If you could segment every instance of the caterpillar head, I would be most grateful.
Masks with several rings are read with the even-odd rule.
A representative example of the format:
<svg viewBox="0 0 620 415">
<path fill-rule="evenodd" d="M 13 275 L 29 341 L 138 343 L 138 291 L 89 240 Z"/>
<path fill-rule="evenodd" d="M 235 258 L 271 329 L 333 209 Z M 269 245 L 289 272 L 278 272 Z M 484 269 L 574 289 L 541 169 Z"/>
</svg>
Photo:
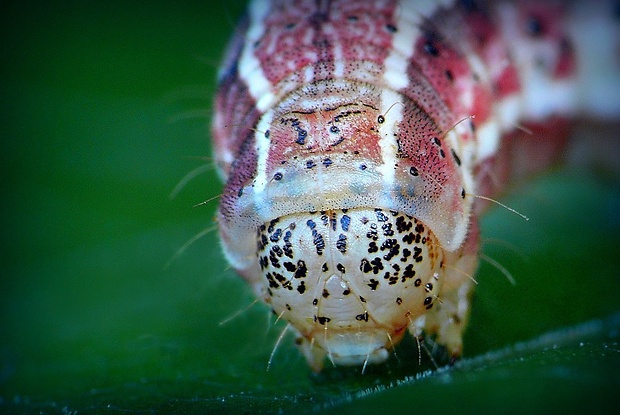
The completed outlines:
<svg viewBox="0 0 620 415">
<path fill-rule="evenodd" d="M 423 315 L 434 306 L 443 282 L 443 251 L 436 237 L 423 223 L 403 213 L 378 209 L 350 209 L 288 215 L 259 226 L 257 256 L 263 279 L 258 285 L 259 294 L 280 318 L 288 321 L 299 334 L 301 348 L 313 367 L 320 367 L 325 354 L 335 365 L 357 365 L 382 361 L 387 358 L 389 350 L 397 343 L 414 320 Z"/>
</svg>

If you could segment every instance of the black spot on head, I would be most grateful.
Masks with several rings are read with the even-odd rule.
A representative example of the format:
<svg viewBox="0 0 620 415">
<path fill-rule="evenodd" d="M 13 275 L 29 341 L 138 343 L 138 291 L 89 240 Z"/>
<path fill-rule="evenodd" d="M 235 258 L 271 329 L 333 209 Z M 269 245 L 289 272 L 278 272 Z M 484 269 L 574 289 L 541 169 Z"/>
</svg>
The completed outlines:
<svg viewBox="0 0 620 415">
<path fill-rule="evenodd" d="M 418 287 L 420 286 L 422 281 L 421 282 L 421 278 L 420 280 L 419 278 L 415 280 L 414 283 L 415 286 Z"/>
<path fill-rule="evenodd" d="M 368 321 L 368 313 L 366 310 L 364 313 L 356 315 L 356 320 L 359 321 Z"/>
<path fill-rule="evenodd" d="M 376 230 L 376 225 L 373 223 L 372 225 L 371 223 L 371 229 L 366 235 L 366 237 L 374 241 L 377 241 L 378 239 L 378 234 Z M 374 247 L 373 250 L 373 252 L 377 252 L 376 251 L 374 248 L 376 248 L 376 244 L 374 242 L 370 244 L 369 247 Z M 372 229 L 373 224 L 375 227 L 373 228 Z"/>
<path fill-rule="evenodd" d="M 269 258 L 266 256 L 260 256 L 259 259 L 259 263 L 261 270 L 264 270 L 269 264 Z"/>
<path fill-rule="evenodd" d="M 302 294 L 304 293 L 306 289 L 304 281 L 301 281 L 299 285 L 297 287 L 297 291 L 300 293 L 298 294 Z"/>
<path fill-rule="evenodd" d="M 322 235 L 319 233 L 314 229 L 312 230 L 313 240 L 313 245 L 314 243 L 316 249 L 317 255 L 321 256 L 325 247 L 325 242 Z"/>
<path fill-rule="evenodd" d="M 343 230 L 345 232 L 349 230 L 350 220 L 351 220 L 349 216 L 344 214 L 340 220 L 341 226 Z"/>
<path fill-rule="evenodd" d="M 277 255 L 277 256 L 282 257 L 283 254 L 284 256 L 284 250 L 283 252 L 281 247 L 280 249 L 280 245 L 275 245 L 273 246 L 275 247 L 271 248 L 271 252 L 272 252 Z"/>
<path fill-rule="evenodd" d="M 323 290 L 322 294 L 323 298 L 328 298 L 330 294 L 328 290 L 327 289 L 323 289 Z"/>
<path fill-rule="evenodd" d="M 393 236 L 394 234 L 394 232 L 392 228 L 392 224 L 390 223 L 386 223 L 382 225 L 383 235 L 386 236 Z"/>
<path fill-rule="evenodd" d="M 375 209 L 375 211 L 378 223 L 379 222 L 386 222 L 388 221 L 388 217 L 379 209 Z"/>
<path fill-rule="evenodd" d="M 270 221 L 269 227 L 267 229 L 268 232 L 271 233 L 275 230 L 274 229 L 275 225 L 279 222 L 279 218 L 278 220 L 277 218 Z"/>
<path fill-rule="evenodd" d="M 338 263 L 337 266 L 337 270 L 343 273 L 347 272 L 346 271 L 345 267 L 340 263 Z"/>
<path fill-rule="evenodd" d="M 315 307 L 318 303 L 318 299 L 314 298 L 312 303 Z"/>
<path fill-rule="evenodd" d="M 374 274 L 378 274 L 379 271 L 384 269 L 384 267 L 382 261 L 380 257 L 377 257 L 370 261 L 370 263 L 372 266 L 372 270 Z"/>
<path fill-rule="evenodd" d="M 340 234 L 338 239 L 336 243 L 336 248 L 342 253 L 346 253 L 347 247 L 347 240 L 346 235 L 342 234 Z"/>
<path fill-rule="evenodd" d="M 402 240 L 404 243 L 411 244 L 415 241 L 414 240 L 415 237 L 412 232 L 409 233 L 403 236 Z M 407 251 L 409 250 L 404 250 Z"/>
<path fill-rule="evenodd" d="M 411 258 L 415 259 L 415 262 L 421 262 L 425 259 L 424 258 L 422 255 L 419 255 L 422 253 L 422 249 L 421 249 L 416 246 L 414 246 L 413 249 L 413 257 Z"/>
<path fill-rule="evenodd" d="M 307 268 L 305 263 L 302 259 L 297 262 L 297 268 L 294 274 L 294 278 L 298 279 L 307 277 Z"/>
<path fill-rule="evenodd" d="M 412 224 L 410 221 L 406 221 L 404 216 L 398 216 L 396 220 L 396 226 L 397 230 L 399 233 L 403 233 L 410 230 L 412 226 Z"/>
<path fill-rule="evenodd" d="M 328 214 L 327 216 L 326 211 L 322 211 L 320 212 L 321 216 L 321 219 L 323 223 L 326 227 L 329 221 Z"/>
<path fill-rule="evenodd" d="M 317 319 L 319 323 L 319 324 L 324 325 L 328 322 L 332 320 L 331 319 L 327 317 L 322 316 L 318 316 Z"/>
<path fill-rule="evenodd" d="M 402 276 L 402 282 L 404 282 L 408 279 L 409 279 L 413 278 L 416 274 L 416 272 L 413 268 L 413 264 L 409 264 L 405 269 Z"/>
<path fill-rule="evenodd" d="M 399 306 L 400 305 L 402 304 L 402 300 L 399 296 L 396 300 L 396 302 Z"/>
<path fill-rule="evenodd" d="M 372 242 L 368 244 L 368 253 L 371 254 L 377 252 L 379 249 L 376 242 L 374 241 L 372 241 Z"/>
<path fill-rule="evenodd" d="M 385 122 L 385 117 L 383 115 L 379 115 L 377 119 L 377 121 L 380 125 L 381 124 Z"/>
<path fill-rule="evenodd" d="M 271 272 L 268 272 L 265 276 L 269 283 L 269 288 L 277 289 L 279 288 L 279 284 L 275 281 L 274 276 Z"/>
<path fill-rule="evenodd" d="M 279 260 L 277 259 L 276 254 L 273 250 L 270 253 L 269 257 L 272 267 L 276 268 L 280 268 Z"/>
</svg>

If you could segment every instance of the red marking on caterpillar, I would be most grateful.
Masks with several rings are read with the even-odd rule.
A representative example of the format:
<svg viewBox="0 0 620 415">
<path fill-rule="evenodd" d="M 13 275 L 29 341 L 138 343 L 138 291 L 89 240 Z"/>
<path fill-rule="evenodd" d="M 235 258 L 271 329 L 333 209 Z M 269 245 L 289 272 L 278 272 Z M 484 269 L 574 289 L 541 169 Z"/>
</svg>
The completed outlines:
<svg viewBox="0 0 620 415">
<path fill-rule="evenodd" d="M 562 148 L 568 118 L 583 114 L 617 117 L 620 113 L 619 89 L 618 60 L 619 31 L 606 2 L 578 3 L 524 1 L 508 2 L 466 1 L 258 1 L 253 1 L 231 44 L 220 75 L 213 128 L 215 155 L 226 185 L 219 208 L 219 226 L 224 253 L 236 271 L 252 285 L 257 296 L 292 326 L 310 366 L 320 371 L 326 356 L 335 364 L 352 365 L 381 362 L 407 330 L 414 336 L 431 335 L 455 357 L 460 356 L 478 258 L 478 217 L 486 200 L 473 195 L 494 195 L 497 184 L 545 166 Z M 516 127 L 525 124 L 533 133 L 529 139 L 515 133 Z"/>
</svg>

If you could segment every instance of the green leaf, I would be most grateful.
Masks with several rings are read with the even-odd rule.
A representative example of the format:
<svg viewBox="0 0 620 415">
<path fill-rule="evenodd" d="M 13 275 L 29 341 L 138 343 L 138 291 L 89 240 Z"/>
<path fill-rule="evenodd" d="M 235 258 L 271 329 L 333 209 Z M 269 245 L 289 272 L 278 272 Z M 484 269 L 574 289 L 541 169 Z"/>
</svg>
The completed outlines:
<svg viewBox="0 0 620 415">
<path fill-rule="evenodd" d="M 530 217 L 528 223 L 502 208 L 492 208 L 483 220 L 484 254 L 498 262 L 517 280 L 514 286 L 495 268 L 483 262 L 465 345 L 465 359 L 451 368 L 435 368 L 427 353 L 408 338 L 385 365 L 369 367 L 363 376 L 358 368 L 328 368 L 318 376 L 311 373 L 288 336 L 273 350 L 283 328 L 253 297 L 249 287 L 226 266 L 213 230 L 176 255 L 191 237 L 212 226 L 217 199 L 195 208 L 191 207 L 218 195 L 222 187 L 211 166 L 208 125 L 217 63 L 243 4 L 210 6 L 209 2 L 21 3 L 3 5 L 0 39 L 3 67 L 0 88 L 3 134 L 1 155 L 3 200 L 0 296 L 0 413 L 172 413 L 245 412 L 253 413 L 380 410 L 451 412 L 497 411 L 534 412 L 602 408 L 618 403 L 618 356 L 620 251 L 618 247 L 620 194 L 617 180 L 570 168 L 554 171 L 530 183 L 518 184 L 505 203 Z M 168 195 L 189 171 L 204 166 L 208 170 L 187 183 L 173 200 Z"/>
</svg>

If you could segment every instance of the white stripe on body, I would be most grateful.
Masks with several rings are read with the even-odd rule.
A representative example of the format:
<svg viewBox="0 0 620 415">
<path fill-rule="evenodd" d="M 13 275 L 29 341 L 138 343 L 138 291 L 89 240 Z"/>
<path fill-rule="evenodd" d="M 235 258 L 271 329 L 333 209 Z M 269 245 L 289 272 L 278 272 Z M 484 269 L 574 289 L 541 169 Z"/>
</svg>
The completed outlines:
<svg viewBox="0 0 620 415">
<path fill-rule="evenodd" d="M 268 131 L 272 121 L 273 115 L 273 111 L 267 111 L 260 119 L 256 127 L 255 136 L 255 146 L 257 157 L 257 168 L 256 177 L 254 181 L 254 189 L 255 201 L 255 206 L 261 206 L 262 204 L 263 192 L 268 182 L 267 175 L 267 163 L 269 155 L 271 143 L 270 139 L 266 136 L 266 132 Z"/>
<path fill-rule="evenodd" d="M 275 97 L 271 89 L 272 85 L 266 78 L 261 66 L 260 62 L 254 53 L 254 45 L 263 35 L 265 30 L 264 21 L 270 9 L 268 1 L 262 0 L 253 0 L 249 7 L 249 17 L 250 21 L 246 36 L 247 40 L 239 61 L 239 76 L 247 86 L 250 94 L 255 99 L 257 108 L 260 112 L 264 112 L 274 104 Z"/>
</svg>

